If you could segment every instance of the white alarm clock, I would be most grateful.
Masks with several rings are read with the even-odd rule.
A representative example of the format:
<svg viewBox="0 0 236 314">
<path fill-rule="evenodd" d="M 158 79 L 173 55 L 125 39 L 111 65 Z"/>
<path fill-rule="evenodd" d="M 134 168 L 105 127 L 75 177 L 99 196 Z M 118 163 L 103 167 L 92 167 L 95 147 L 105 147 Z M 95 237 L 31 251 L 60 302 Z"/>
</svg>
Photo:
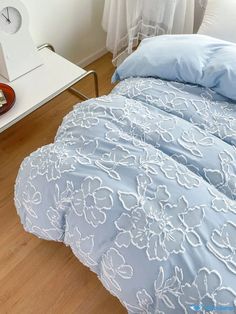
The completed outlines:
<svg viewBox="0 0 236 314">
<path fill-rule="evenodd" d="M 21 76 L 41 65 L 42 65 L 42 61 L 36 47 L 33 42 L 32 38 L 29 31 L 29 20 L 28 13 L 24 5 L 18 0 L 0 0 L 0 75 L 6 78 L 10 81 L 12 81 Z"/>
</svg>

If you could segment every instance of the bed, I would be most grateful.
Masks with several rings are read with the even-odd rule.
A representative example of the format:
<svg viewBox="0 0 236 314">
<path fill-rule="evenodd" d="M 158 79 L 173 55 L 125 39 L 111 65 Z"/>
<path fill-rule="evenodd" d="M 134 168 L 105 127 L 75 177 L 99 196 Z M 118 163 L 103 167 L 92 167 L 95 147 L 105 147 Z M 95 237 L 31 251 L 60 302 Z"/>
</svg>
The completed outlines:
<svg viewBox="0 0 236 314">
<path fill-rule="evenodd" d="M 172 314 L 201 312 L 236 313 L 236 123 L 236 45 L 202 35 L 167 35 L 144 40 L 139 48 L 117 69 L 112 79 L 121 81 L 110 94 L 78 104 L 64 119 L 52 144 L 39 148 L 23 161 L 15 184 L 15 205 L 25 230 L 47 240 L 59 241 L 70 247 L 81 262 L 95 272 L 105 287 L 120 300 L 129 313 Z"/>
</svg>

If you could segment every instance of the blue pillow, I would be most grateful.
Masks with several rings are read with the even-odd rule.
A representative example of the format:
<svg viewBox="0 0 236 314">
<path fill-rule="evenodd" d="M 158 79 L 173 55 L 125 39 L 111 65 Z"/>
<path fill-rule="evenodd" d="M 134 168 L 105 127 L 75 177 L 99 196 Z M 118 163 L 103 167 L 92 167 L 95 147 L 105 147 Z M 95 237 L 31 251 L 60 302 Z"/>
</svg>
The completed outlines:
<svg viewBox="0 0 236 314">
<path fill-rule="evenodd" d="M 207 36 L 194 34 L 196 35 L 166 35 L 145 39 L 141 43 L 138 49 L 131 55 L 118 67 L 113 76 L 112 81 L 122 80 L 129 77 L 156 77 L 168 80 L 176 81 L 201 85 L 210 88 L 223 95 L 236 101 L 236 44 L 224 41 Z"/>
</svg>

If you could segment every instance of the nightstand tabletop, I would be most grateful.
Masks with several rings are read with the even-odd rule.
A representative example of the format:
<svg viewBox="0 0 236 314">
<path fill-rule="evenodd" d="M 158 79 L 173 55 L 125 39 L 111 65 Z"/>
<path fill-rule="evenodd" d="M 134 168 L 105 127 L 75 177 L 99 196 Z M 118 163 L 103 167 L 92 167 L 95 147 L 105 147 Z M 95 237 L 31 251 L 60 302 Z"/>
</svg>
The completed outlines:
<svg viewBox="0 0 236 314">
<path fill-rule="evenodd" d="M 14 81 L 9 83 L 6 79 L 0 76 L 0 82 L 10 85 L 14 89 L 16 96 L 16 101 L 14 106 L 6 113 L 0 116 L 0 132 L 3 131 L 53 98 L 79 81 L 79 78 L 84 76 L 87 71 L 70 62 L 56 53 L 46 48 L 39 51 L 39 52 L 43 60 L 43 65 L 22 76 Z"/>
</svg>

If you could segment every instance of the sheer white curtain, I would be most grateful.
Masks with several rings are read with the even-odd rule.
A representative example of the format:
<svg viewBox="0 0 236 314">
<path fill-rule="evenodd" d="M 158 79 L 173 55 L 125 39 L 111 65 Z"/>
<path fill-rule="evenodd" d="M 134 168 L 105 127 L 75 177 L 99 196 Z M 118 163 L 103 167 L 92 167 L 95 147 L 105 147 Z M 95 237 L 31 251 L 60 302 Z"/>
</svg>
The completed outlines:
<svg viewBox="0 0 236 314">
<path fill-rule="evenodd" d="M 103 19 L 103 27 L 107 34 L 107 49 L 113 53 L 113 63 L 118 64 L 129 54 L 132 52 L 133 48 L 137 46 L 139 41 L 147 37 L 163 34 L 193 33 L 195 0 L 105 0 L 105 3 Z"/>
<path fill-rule="evenodd" d="M 202 21 L 205 11 L 208 1 L 209 0 L 195 0 L 195 12 L 194 27 L 194 31 L 197 32 L 202 22 Z"/>
</svg>

